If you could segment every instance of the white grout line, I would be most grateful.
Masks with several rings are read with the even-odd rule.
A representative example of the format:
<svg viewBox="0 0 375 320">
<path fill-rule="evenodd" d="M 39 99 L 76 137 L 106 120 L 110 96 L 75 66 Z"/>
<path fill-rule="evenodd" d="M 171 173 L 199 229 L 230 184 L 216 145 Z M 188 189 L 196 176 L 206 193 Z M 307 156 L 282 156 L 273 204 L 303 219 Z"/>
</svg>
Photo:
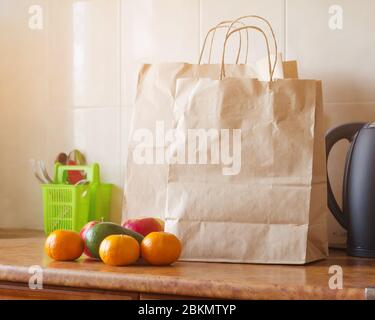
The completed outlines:
<svg viewBox="0 0 375 320">
<path fill-rule="evenodd" d="M 201 47 L 202 45 L 202 38 L 201 40 L 202 32 L 202 0 L 199 0 L 199 24 L 198 45 L 198 59 L 199 59 Z"/>
<path fill-rule="evenodd" d="M 287 46 L 288 42 L 288 26 L 287 28 L 288 22 L 288 0 L 284 0 L 284 59 L 287 60 L 289 59 L 288 54 Z"/>
</svg>

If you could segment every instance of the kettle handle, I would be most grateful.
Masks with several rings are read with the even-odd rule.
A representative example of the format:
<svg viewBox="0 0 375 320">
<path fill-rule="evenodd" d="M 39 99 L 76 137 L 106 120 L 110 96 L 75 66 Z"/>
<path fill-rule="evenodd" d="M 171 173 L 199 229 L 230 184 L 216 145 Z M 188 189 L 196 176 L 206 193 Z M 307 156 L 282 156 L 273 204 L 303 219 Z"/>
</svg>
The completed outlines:
<svg viewBox="0 0 375 320">
<path fill-rule="evenodd" d="M 332 149 L 337 142 L 341 140 L 345 139 L 351 142 L 360 129 L 364 127 L 367 123 L 351 123 L 334 128 L 328 131 L 326 135 L 326 155 L 327 169 L 328 167 L 328 163 L 329 155 Z M 346 229 L 348 228 L 348 223 L 347 218 L 344 214 L 337 202 L 333 193 L 330 182 L 329 177 L 327 171 L 327 183 L 328 203 L 328 207 L 340 225 Z"/>
</svg>

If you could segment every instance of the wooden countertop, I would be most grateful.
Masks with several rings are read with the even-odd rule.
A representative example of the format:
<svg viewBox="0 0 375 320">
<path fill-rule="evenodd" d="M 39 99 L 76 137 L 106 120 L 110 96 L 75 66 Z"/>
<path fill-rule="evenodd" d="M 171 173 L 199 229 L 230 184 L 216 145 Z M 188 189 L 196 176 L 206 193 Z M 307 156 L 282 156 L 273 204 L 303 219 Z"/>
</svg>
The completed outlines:
<svg viewBox="0 0 375 320">
<path fill-rule="evenodd" d="M 211 298 L 240 299 L 365 299 L 365 292 L 366 288 L 375 286 L 375 260 L 347 257 L 343 251 L 333 251 L 327 260 L 304 266 L 241 265 L 237 264 L 197 263 L 189 263 L 179 262 L 167 267 L 154 267 L 142 265 L 127 267 L 109 267 L 98 261 L 89 260 L 82 258 L 76 262 L 55 262 L 44 255 L 43 247 L 45 238 L 42 232 L 9 230 L 0 230 L 0 281 L 28 283 L 30 277 L 29 266 L 38 265 L 44 269 L 43 280 L 45 285 L 91 289 L 117 290 L 122 291 Z M 343 266 L 343 290 L 331 290 L 328 285 L 330 276 L 328 268 L 333 265 Z"/>
</svg>

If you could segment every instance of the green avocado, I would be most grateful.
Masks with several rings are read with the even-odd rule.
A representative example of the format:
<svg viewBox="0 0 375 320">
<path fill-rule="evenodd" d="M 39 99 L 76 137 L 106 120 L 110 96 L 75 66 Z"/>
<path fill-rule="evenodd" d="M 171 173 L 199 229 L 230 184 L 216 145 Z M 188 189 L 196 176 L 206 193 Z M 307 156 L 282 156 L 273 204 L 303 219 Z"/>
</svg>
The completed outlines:
<svg viewBox="0 0 375 320">
<path fill-rule="evenodd" d="M 129 229 L 127 229 L 117 224 L 109 222 L 102 222 L 95 225 L 87 231 L 85 239 L 87 248 L 90 252 L 94 258 L 100 259 L 99 252 L 100 245 L 103 240 L 107 237 L 111 235 L 127 235 L 132 237 L 141 243 L 144 237 L 140 234 Z"/>
</svg>

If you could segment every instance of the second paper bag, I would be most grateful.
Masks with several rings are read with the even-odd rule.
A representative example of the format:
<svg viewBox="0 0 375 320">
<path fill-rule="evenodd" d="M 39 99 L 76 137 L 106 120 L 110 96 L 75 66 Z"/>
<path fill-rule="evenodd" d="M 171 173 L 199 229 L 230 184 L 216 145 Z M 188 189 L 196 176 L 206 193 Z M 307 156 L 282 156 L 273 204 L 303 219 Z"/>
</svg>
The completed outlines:
<svg viewBox="0 0 375 320">
<path fill-rule="evenodd" d="M 220 64 L 201 64 L 208 36 L 219 28 L 227 29 L 237 24 L 244 25 L 237 21 L 224 21 L 208 31 L 207 35 L 202 48 L 201 57 L 198 64 L 176 63 L 144 64 L 139 73 L 133 120 L 130 137 L 125 181 L 124 204 L 124 215 L 127 219 L 148 216 L 158 217 L 164 219 L 165 213 L 167 178 L 168 165 L 164 162 L 163 154 L 169 143 L 162 138 L 155 138 L 155 143 L 145 149 L 145 154 L 151 153 L 156 156 L 152 159 L 144 157 L 138 161 L 137 152 L 141 138 L 150 135 L 157 137 L 157 131 L 167 131 L 173 127 L 174 117 L 173 110 L 176 82 L 177 78 L 196 77 L 216 79 L 220 78 Z M 231 77 L 243 78 L 243 77 L 263 79 L 269 79 L 269 75 L 264 64 L 265 58 L 254 63 L 248 64 L 236 64 L 226 65 L 227 75 Z M 282 58 L 280 54 L 275 64 L 275 77 L 284 78 Z M 265 21 L 269 27 L 272 38 L 276 48 L 276 39 L 272 28 L 267 20 L 254 16 L 258 19 Z M 237 50 L 237 63 L 241 52 L 241 37 L 239 37 L 239 44 L 233 48 Z M 245 60 L 246 62 L 248 53 L 246 49 Z M 212 50 L 213 40 L 212 38 L 210 53 Z M 287 76 L 291 74 L 285 72 Z M 221 43 L 221 52 L 223 47 Z"/>
</svg>

